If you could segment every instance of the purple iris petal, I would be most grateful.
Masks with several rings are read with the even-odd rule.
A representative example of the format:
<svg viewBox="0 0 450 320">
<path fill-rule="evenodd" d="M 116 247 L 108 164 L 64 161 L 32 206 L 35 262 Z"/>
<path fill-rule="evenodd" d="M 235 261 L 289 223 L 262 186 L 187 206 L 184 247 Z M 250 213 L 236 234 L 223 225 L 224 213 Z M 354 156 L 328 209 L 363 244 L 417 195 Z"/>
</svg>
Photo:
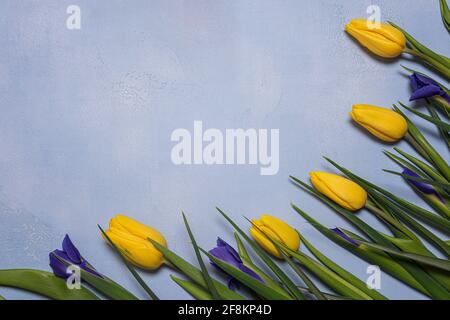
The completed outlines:
<svg viewBox="0 0 450 320">
<path fill-rule="evenodd" d="M 217 246 L 209 251 L 210 254 L 219 259 L 227 263 L 232 265 L 261 282 L 264 283 L 264 280 L 255 272 L 251 269 L 245 266 L 237 251 L 227 243 L 220 238 L 217 238 Z M 236 290 L 237 286 L 237 280 L 232 277 L 229 277 L 228 282 L 228 287 L 232 290 Z M 215 263 L 211 262 L 216 268 L 220 269 Z"/>
<path fill-rule="evenodd" d="M 438 95 L 444 98 L 446 101 L 450 103 L 450 97 L 445 90 L 443 90 L 437 82 L 430 78 L 416 73 L 413 73 L 410 77 L 413 92 L 410 98 L 410 102 L 411 101 L 423 98 L 427 98 Z"/>
<path fill-rule="evenodd" d="M 218 236 L 217 242 L 217 246 L 220 247 L 226 248 L 226 249 L 229 253 L 229 254 L 233 256 L 235 260 L 240 262 L 241 264 L 242 262 L 242 261 L 238 253 L 234 248 L 224 241 L 219 237 Z"/>
<path fill-rule="evenodd" d="M 340 229 L 339 228 L 335 228 L 333 229 L 329 229 L 332 231 L 343 238 L 345 240 L 351 244 L 356 245 L 354 246 L 359 246 L 359 242 L 351 238 L 345 233 Z"/>
<path fill-rule="evenodd" d="M 55 250 L 54 252 L 53 252 L 49 254 L 50 266 L 55 276 L 60 277 L 66 279 L 69 275 L 67 272 L 67 268 L 61 261 L 57 259 Z"/>
<path fill-rule="evenodd" d="M 73 244 L 68 235 L 66 235 L 64 239 L 62 244 L 63 250 L 59 250 L 57 249 L 50 253 L 49 257 L 50 261 L 50 266 L 56 276 L 66 279 L 71 275 L 67 273 L 67 265 L 58 259 L 59 258 L 66 261 L 68 263 L 75 265 L 88 272 L 97 276 L 102 277 L 95 269 L 91 267 L 87 261 L 82 257 L 78 250 Z"/>
<path fill-rule="evenodd" d="M 62 245 L 63 250 L 67 253 L 67 255 L 72 262 L 78 264 L 82 263 L 81 262 L 81 256 L 78 250 L 73 244 L 68 235 L 65 236 Z"/>
<path fill-rule="evenodd" d="M 423 182 L 411 179 L 407 179 L 408 181 L 409 182 L 421 191 L 427 194 L 435 194 L 436 192 L 434 188 L 430 185 Z M 415 178 L 420 178 L 422 177 L 413 171 L 407 168 L 405 168 L 402 173 L 405 175 Z"/>
<path fill-rule="evenodd" d="M 411 179 L 406 180 L 422 192 L 429 195 L 433 195 L 437 197 L 441 202 L 444 202 L 442 198 L 436 190 L 430 185 L 426 183 L 419 181 Z M 415 172 L 407 168 L 405 168 L 402 173 L 405 175 L 416 178 L 423 178 Z"/>
</svg>

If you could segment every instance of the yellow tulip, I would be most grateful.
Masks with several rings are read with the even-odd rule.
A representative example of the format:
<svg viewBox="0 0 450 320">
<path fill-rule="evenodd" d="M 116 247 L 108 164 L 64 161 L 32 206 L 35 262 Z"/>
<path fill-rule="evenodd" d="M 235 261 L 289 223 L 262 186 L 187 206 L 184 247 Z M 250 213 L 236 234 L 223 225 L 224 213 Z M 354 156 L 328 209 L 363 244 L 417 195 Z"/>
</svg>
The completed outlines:
<svg viewBox="0 0 450 320">
<path fill-rule="evenodd" d="M 300 243 L 300 238 L 296 230 L 283 221 L 275 217 L 263 214 L 259 220 L 253 218 L 252 223 L 256 226 L 250 227 L 250 233 L 258 244 L 269 253 L 276 257 L 281 258 L 283 257 L 273 243 L 269 238 L 277 240 L 293 250 L 298 250 Z"/>
<path fill-rule="evenodd" d="M 364 207 L 367 199 L 367 194 L 364 189 L 354 182 L 341 176 L 323 172 L 311 172 L 310 175 L 311 181 L 317 191 L 318 191 L 335 202 L 348 210 L 355 211 Z"/>
<path fill-rule="evenodd" d="M 374 135 L 382 140 L 389 142 L 394 142 L 404 137 L 408 129 L 407 121 L 398 112 L 384 108 L 368 105 L 360 104 L 362 105 L 353 105 L 351 115 L 352 119 L 365 128 Z"/>
<path fill-rule="evenodd" d="M 398 56 L 402 53 L 406 46 L 406 40 L 404 34 L 396 28 L 388 24 L 383 23 L 379 23 L 379 26 L 371 26 L 375 23 L 362 19 L 356 19 L 351 21 L 345 26 L 345 30 L 352 36 L 362 45 L 375 54 L 385 58 L 393 58 Z"/>
<path fill-rule="evenodd" d="M 162 234 L 155 229 L 140 223 L 130 218 L 123 215 L 118 215 L 110 220 L 109 228 L 106 232 L 107 235 L 116 246 L 123 250 L 125 256 L 131 263 L 143 269 L 154 270 L 160 267 L 164 261 L 163 254 L 159 251 L 149 242 L 148 238 L 153 240 L 166 247 L 167 245 L 166 241 Z"/>
</svg>

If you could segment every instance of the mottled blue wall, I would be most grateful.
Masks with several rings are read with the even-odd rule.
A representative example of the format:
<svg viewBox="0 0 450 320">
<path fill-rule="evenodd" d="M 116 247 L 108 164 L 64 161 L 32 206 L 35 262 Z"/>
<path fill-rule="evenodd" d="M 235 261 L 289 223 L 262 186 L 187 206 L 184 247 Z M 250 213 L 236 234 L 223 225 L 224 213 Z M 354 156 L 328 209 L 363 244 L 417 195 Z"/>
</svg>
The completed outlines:
<svg viewBox="0 0 450 320">
<path fill-rule="evenodd" d="M 349 226 L 338 215 L 290 184 L 287 177 L 290 173 L 305 179 L 310 170 L 331 170 L 320 157 L 327 155 L 409 199 L 418 200 L 399 179 L 381 172 L 381 168 L 396 168 L 380 151 L 391 146 L 379 143 L 351 123 L 347 114 L 354 102 L 389 106 L 398 100 L 408 101 L 409 85 L 400 68 L 400 63 L 413 65 L 405 59 L 384 63 L 370 56 L 343 32 L 343 24 L 351 18 L 364 17 L 370 1 L 258 1 L 254 0 L 236 1 L 32 1 L 2 0 L 0 4 L 0 152 L 0 268 L 30 267 L 48 269 L 47 253 L 58 246 L 64 234 L 69 233 L 86 258 L 100 270 L 144 297 L 137 285 L 99 235 L 96 223 L 106 226 L 110 217 L 117 213 L 124 213 L 156 227 L 165 234 L 171 248 L 191 261 L 195 261 L 180 215 L 182 209 L 187 213 L 200 244 L 206 248 L 213 247 L 217 235 L 232 241 L 232 229 L 215 213 L 214 206 L 219 205 L 246 226 L 243 216 L 253 217 L 265 213 L 278 215 L 296 227 L 321 250 L 365 280 L 367 264 L 331 243 L 295 214 L 289 205 L 292 200 L 328 226 Z M 175 128 L 192 128 L 193 120 L 202 120 L 206 128 L 280 128 L 280 172 L 274 176 L 260 176 L 258 166 L 174 166 L 170 160 L 170 135 Z M 448 36 L 440 20 L 438 4 L 428 0 L 390 1 L 378 0 L 383 19 L 395 21 L 429 46 L 448 55 L 450 51 Z M 143 274 L 153 289 L 163 298 L 187 298 L 186 294 L 167 278 L 171 270 L 164 268 L 155 274 Z M 384 274 L 381 291 L 391 298 L 419 298 L 423 297 Z M 66 9 L 69 4 L 78 4 L 82 11 L 82 30 L 72 32 L 66 28 Z M 34 297 L 18 291 L 0 288 L 0 293 L 8 298 Z M 360 216 L 377 227 L 378 223 L 368 212 L 359 212 Z M 432 141 L 438 141 L 437 133 L 432 129 L 426 131 Z"/>
</svg>

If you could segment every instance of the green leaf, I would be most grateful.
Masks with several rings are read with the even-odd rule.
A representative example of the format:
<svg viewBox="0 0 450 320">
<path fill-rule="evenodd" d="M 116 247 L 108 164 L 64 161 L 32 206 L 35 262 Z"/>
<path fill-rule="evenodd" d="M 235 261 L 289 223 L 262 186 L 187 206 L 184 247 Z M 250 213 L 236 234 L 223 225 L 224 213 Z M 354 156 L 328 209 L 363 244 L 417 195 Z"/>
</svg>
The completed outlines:
<svg viewBox="0 0 450 320">
<path fill-rule="evenodd" d="M 447 181 L 450 181 L 450 168 L 447 163 L 437 151 L 427 140 L 417 127 L 414 124 L 398 107 L 394 105 L 393 107 L 395 111 L 402 115 L 408 123 L 408 132 L 405 138 L 414 148 L 417 144 L 421 147 L 415 149 L 421 154 L 421 155 L 432 162 L 437 170 L 444 176 Z"/>
<path fill-rule="evenodd" d="M 107 240 L 111 246 L 119 255 L 122 259 L 128 269 L 133 276 L 136 280 L 141 286 L 151 299 L 155 300 L 159 300 L 158 296 L 153 292 L 150 288 L 140 276 L 132 265 L 126 258 L 122 253 L 120 249 L 116 246 L 101 227 L 99 224 L 98 227 L 103 235 Z"/>
<path fill-rule="evenodd" d="M 433 258 L 437 258 L 434 254 L 424 246 L 420 240 L 399 239 L 397 238 L 385 236 L 402 251 L 406 253 L 410 253 L 428 257 Z M 425 265 L 424 268 L 427 272 L 447 290 L 450 290 L 450 273 L 438 268 L 431 266 L 429 267 Z"/>
<path fill-rule="evenodd" d="M 435 118 L 431 116 L 429 116 L 418 111 L 400 102 L 398 102 L 401 106 L 409 111 L 422 118 L 434 124 L 440 128 L 446 130 L 446 131 L 450 131 L 450 124 L 447 123 L 441 120 Z"/>
<path fill-rule="evenodd" d="M 172 275 L 170 275 L 171 279 L 187 292 L 193 297 L 198 300 L 214 300 L 211 294 L 206 290 L 202 287 L 195 283 L 190 281 L 183 280 Z"/>
<path fill-rule="evenodd" d="M 301 292 L 288 276 L 279 268 L 265 252 L 263 249 L 262 249 L 245 234 L 232 219 L 227 216 L 220 208 L 216 208 L 221 215 L 231 224 L 234 228 L 246 241 L 252 248 L 254 251 L 261 259 L 272 271 L 278 278 L 286 287 L 289 291 L 296 299 L 303 300 L 305 299 L 304 295 Z"/>
<path fill-rule="evenodd" d="M 429 224 L 446 233 L 446 234 L 450 234 L 450 221 L 439 216 L 401 198 L 396 196 L 390 192 L 368 181 L 361 178 L 350 171 L 340 166 L 329 158 L 325 157 L 325 159 L 338 169 L 365 189 L 371 194 L 377 194 L 373 191 L 375 190 L 388 197 L 394 201 L 398 204 L 403 208 L 416 217 L 428 222 Z"/>
<path fill-rule="evenodd" d="M 437 258 L 433 258 L 428 256 L 420 255 L 412 253 L 404 252 L 373 243 L 365 242 L 361 243 L 369 247 L 384 251 L 389 254 L 403 259 L 407 259 L 412 260 L 421 264 L 431 266 L 445 271 L 450 272 L 450 261 Z"/>
<path fill-rule="evenodd" d="M 434 194 L 425 193 L 414 185 L 410 180 L 416 181 L 432 185 L 436 183 L 428 179 L 425 179 L 421 177 L 415 177 L 394 171 L 384 169 L 383 171 L 396 175 L 403 177 L 408 185 L 414 190 L 417 195 L 418 195 L 430 206 L 439 214 L 445 218 L 450 218 L 450 208 L 444 203 L 442 199 L 444 198 L 440 191 L 435 187 L 435 191 L 438 194 Z"/>
<path fill-rule="evenodd" d="M 293 262 L 291 258 L 285 254 L 285 253 L 282 249 L 278 244 L 274 244 L 281 253 L 285 261 L 287 261 L 289 265 L 297 274 L 302 280 L 305 284 L 310 292 L 318 299 L 316 300 L 327 300 L 326 296 L 320 291 L 314 283 L 299 266 Z"/>
<path fill-rule="evenodd" d="M 407 40 L 413 49 L 424 55 L 434 61 L 447 68 L 450 68 L 450 63 L 448 58 L 442 55 L 436 53 L 425 46 L 418 41 L 405 31 L 398 26 L 391 22 L 388 22 L 396 28 L 400 30 L 405 36 Z M 429 61 L 432 63 L 434 62 Z"/>
<path fill-rule="evenodd" d="M 315 228 L 325 236 L 337 244 L 370 263 L 371 264 L 380 266 L 381 269 L 407 284 L 413 288 L 425 294 L 429 293 L 404 267 L 394 260 L 388 255 L 382 251 L 369 249 L 362 247 L 358 247 L 348 242 L 329 229 L 322 225 L 299 208 L 296 205 L 292 204 L 293 209 L 312 225 Z"/>
<path fill-rule="evenodd" d="M 414 230 L 423 237 L 429 241 L 438 249 L 448 257 L 450 257 L 450 246 L 444 241 L 438 237 L 432 232 L 430 231 L 411 217 L 389 199 L 384 196 L 377 194 L 372 195 L 380 202 L 384 204 L 389 205 L 392 213 L 407 224 Z"/>
<path fill-rule="evenodd" d="M 112 280 L 106 277 L 102 278 L 88 272 L 80 268 L 81 278 L 84 281 L 89 284 L 95 289 L 109 298 L 115 300 L 138 300 L 138 298 L 121 286 Z M 50 254 L 57 259 L 67 267 L 73 264 L 72 263 L 60 257 L 53 253 Z"/>
<path fill-rule="evenodd" d="M 219 300 L 221 299 L 214 285 L 206 267 L 201 256 L 199 248 L 193 235 L 190 227 L 184 213 L 182 213 L 183 219 L 190 238 L 200 266 L 206 284 L 208 289 L 212 296 L 214 300 Z"/>
<path fill-rule="evenodd" d="M 436 110 L 436 106 L 435 108 L 436 103 L 434 102 L 427 104 L 427 108 L 432 117 L 437 120 L 442 121 Z M 450 136 L 449 132 L 441 128 L 438 128 L 441 136 L 444 141 L 446 144 L 448 149 L 450 150 Z M 450 111 L 446 109 L 445 111 L 448 118 L 450 118 Z"/>
<path fill-rule="evenodd" d="M 55 276 L 49 272 L 39 270 L 25 269 L 12 269 L 10 270 L 0 270 L 0 286 L 12 287 L 35 293 L 56 300 L 98 300 L 99 298 L 86 288 L 82 287 L 79 289 L 69 289 L 65 280 Z"/>
<path fill-rule="evenodd" d="M 348 297 L 352 299 L 361 300 L 373 300 L 371 296 L 368 295 L 356 287 L 351 284 L 335 273 L 306 255 L 298 251 L 294 251 L 289 249 L 285 249 L 292 257 L 303 265 L 318 277 L 325 284 L 336 292 L 344 296 Z"/>
<path fill-rule="evenodd" d="M 7 300 L 2 296 L 0 295 L 0 300 Z"/>
<path fill-rule="evenodd" d="M 433 180 L 425 178 L 419 177 L 415 177 L 411 176 L 398 172 L 392 170 L 384 169 L 383 170 L 383 171 L 388 173 L 400 176 L 407 180 L 411 180 L 435 186 L 440 187 L 447 189 L 450 188 L 450 184 L 448 183 L 437 182 Z"/>
<path fill-rule="evenodd" d="M 392 214 L 392 210 L 381 204 L 371 195 L 369 195 L 369 198 L 366 203 L 366 208 L 373 213 L 378 217 L 384 221 L 390 229 L 395 234 L 399 237 L 411 239 L 418 240 L 414 233 L 407 228 Z"/>
<path fill-rule="evenodd" d="M 236 242 L 239 255 L 244 264 L 253 264 L 253 262 L 250 257 L 250 256 L 237 232 L 234 232 L 234 235 Z"/>
<path fill-rule="evenodd" d="M 446 28 L 449 33 L 450 31 L 450 11 L 447 5 L 446 0 L 440 0 L 440 6 L 442 19 L 443 23 Z"/>
<path fill-rule="evenodd" d="M 173 252 L 169 249 L 150 239 L 148 240 L 163 254 L 166 259 L 182 273 L 187 277 L 197 284 L 205 289 L 208 288 L 202 273 L 199 269 L 195 267 Z M 237 293 L 231 290 L 226 286 L 220 282 L 214 279 L 212 280 L 217 291 L 221 298 L 228 300 L 245 300 L 245 298 Z"/>
<path fill-rule="evenodd" d="M 424 162 L 407 153 L 396 147 L 393 148 L 397 152 L 416 166 L 418 167 L 424 172 L 431 178 L 437 182 L 446 183 L 448 182 L 438 171 Z"/>
<path fill-rule="evenodd" d="M 213 256 L 203 249 L 202 252 L 206 255 L 218 266 L 228 274 L 239 281 L 252 290 L 260 296 L 266 299 L 271 300 L 292 300 L 291 296 L 281 294 L 277 291 L 264 284 L 258 280 L 237 268 L 232 265 L 225 262 Z"/>
<path fill-rule="evenodd" d="M 371 297 L 376 300 L 385 300 L 388 299 L 375 290 L 368 288 L 367 284 L 337 264 L 327 257 L 314 247 L 313 247 L 311 243 L 307 241 L 307 239 L 299 233 L 301 238 L 302 242 L 313 255 L 323 264 L 342 278 L 365 293 Z"/>
</svg>

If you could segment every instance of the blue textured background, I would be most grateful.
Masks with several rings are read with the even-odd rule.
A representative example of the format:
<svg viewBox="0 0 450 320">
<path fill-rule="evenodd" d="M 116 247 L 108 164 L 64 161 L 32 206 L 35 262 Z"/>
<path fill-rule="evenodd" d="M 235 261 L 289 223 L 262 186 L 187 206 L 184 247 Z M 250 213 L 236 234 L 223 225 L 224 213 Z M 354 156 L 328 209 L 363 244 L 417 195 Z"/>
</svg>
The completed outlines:
<svg viewBox="0 0 450 320">
<path fill-rule="evenodd" d="M 121 263 L 100 237 L 96 223 L 106 226 L 110 217 L 117 213 L 124 213 L 163 231 L 172 249 L 191 261 L 195 261 L 180 215 L 182 209 L 187 213 L 200 244 L 207 249 L 214 246 L 216 235 L 232 241 L 232 230 L 214 211 L 217 204 L 246 226 L 242 216 L 254 217 L 264 213 L 278 215 L 299 229 L 314 245 L 365 280 L 367 264 L 331 243 L 295 214 L 289 205 L 292 200 L 327 226 L 349 226 L 338 215 L 287 182 L 289 173 L 305 179 L 310 170 L 331 170 L 320 157 L 327 155 L 406 198 L 418 201 L 400 179 L 381 172 L 381 168 L 397 168 L 380 151 L 391 146 L 380 143 L 352 124 L 347 114 L 354 102 L 389 106 L 397 100 L 408 101 L 409 87 L 399 63 L 414 65 L 402 58 L 388 63 L 373 58 L 343 32 L 344 23 L 351 18 L 366 17 L 366 8 L 372 1 L 78 1 L 5 1 L 0 2 L 0 153 L 0 268 L 30 267 L 48 269 L 48 252 L 58 247 L 65 233 L 69 233 L 86 258 L 100 270 L 140 295 L 145 296 Z M 174 166 L 170 160 L 170 133 L 177 128 L 192 128 L 194 120 L 203 120 L 204 127 L 227 128 L 280 128 L 280 170 L 277 176 L 260 176 L 256 166 Z M 450 54 L 448 35 L 441 23 L 437 1 L 422 0 L 398 1 L 379 1 L 383 20 L 393 20 L 438 52 Z M 142 274 L 161 298 L 184 298 L 189 297 L 168 278 L 171 270 L 163 268 L 154 274 Z M 383 273 L 381 291 L 391 298 L 423 298 L 418 294 Z M 78 4 L 82 11 L 82 31 L 68 31 L 65 26 L 68 4 Z M 10 299 L 36 297 L 16 290 L 0 288 L 0 293 Z M 368 212 L 359 212 L 360 216 L 377 227 L 378 223 Z M 439 141 L 433 128 L 426 131 L 433 142 Z"/>
</svg>

